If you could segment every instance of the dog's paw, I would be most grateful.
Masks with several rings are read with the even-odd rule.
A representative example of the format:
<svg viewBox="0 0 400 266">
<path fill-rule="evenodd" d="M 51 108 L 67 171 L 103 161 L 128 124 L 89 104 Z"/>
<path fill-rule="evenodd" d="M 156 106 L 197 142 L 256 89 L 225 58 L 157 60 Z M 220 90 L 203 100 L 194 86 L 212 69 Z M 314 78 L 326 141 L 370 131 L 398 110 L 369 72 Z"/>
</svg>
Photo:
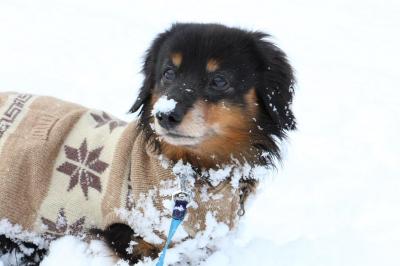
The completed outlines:
<svg viewBox="0 0 400 266">
<path fill-rule="evenodd" d="M 131 261 L 138 261 L 144 258 L 145 257 L 149 257 L 153 259 L 157 258 L 158 257 L 159 249 L 154 246 L 148 243 L 139 237 L 135 237 L 133 238 L 135 239 L 130 242 L 130 246 L 126 249 L 129 257 L 127 258 Z"/>
<path fill-rule="evenodd" d="M 153 259 L 157 258 L 158 254 L 160 251 L 158 248 L 150 244 L 145 241 L 139 236 L 135 235 L 134 231 L 127 225 L 118 223 L 110 226 L 104 230 L 100 230 L 96 229 L 92 230 L 92 234 L 95 234 L 101 236 L 109 246 L 116 253 L 118 257 L 129 261 L 131 263 L 136 263 L 145 257 L 149 257 Z"/>
</svg>

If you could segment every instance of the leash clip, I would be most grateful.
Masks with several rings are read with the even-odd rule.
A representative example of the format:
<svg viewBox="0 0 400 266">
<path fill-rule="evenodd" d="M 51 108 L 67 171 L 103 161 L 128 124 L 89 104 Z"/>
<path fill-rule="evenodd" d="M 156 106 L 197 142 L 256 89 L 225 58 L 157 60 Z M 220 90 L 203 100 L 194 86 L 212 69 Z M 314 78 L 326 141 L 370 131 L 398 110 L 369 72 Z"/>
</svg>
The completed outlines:
<svg viewBox="0 0 400 266">
<path fill-rule="evenodd" d="M 191 195 L 188 193 L 183 191 L 179 191 L 173 195 L 174 205 L 172 216 L 173 219 L 178 220 L 183 220 L 186 214 L 187 210 L 187 206 L 191 199 Z"/>
<path fill-rule="evenodd" d="M 171 223 L 167 239 L 156 266 L 163 266 L 164 264 L 164 260 L 168 247 L 172 240 L 173 236 L 175 233 L 180 224 L 183 220 L 186 214 L 187 208 L 187 206 L 191 199 L 191 197 L 190 193 L 183 191 L 177 191 L 179 192 L 173 194 L 174 206 L 173 210 Z"/>
</svg>

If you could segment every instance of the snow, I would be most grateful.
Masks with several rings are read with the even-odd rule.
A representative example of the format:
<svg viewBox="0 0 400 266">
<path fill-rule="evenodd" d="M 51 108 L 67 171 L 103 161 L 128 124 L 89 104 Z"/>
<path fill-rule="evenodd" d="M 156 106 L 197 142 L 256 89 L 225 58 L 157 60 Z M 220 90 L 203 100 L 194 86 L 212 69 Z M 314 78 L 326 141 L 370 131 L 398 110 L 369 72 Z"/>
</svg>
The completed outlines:
<svg viewBox="0 0 400 266">
<path fill-rule="evenodd" d="M 5 235 L 7 238 L 24 242 L 28 242 L 33 243 L 39 247 L 40 249 L 47 248 L 48 246 L 48 241 L 40 236 L 32 232 L 26 231 L 19 225 L 15 225 L 10 223 L 7 219 L 0 219 L 0 235 Z M 32 252 L 27 252 L 29 253 L 24 253 L 29 255 Z M 20 245 L 21 248 L 24 248 L 23 245 Z"/>
<path fill-rule="evenodd" d="M 117 258 L 116 260 L 103 242 L 98 240 L 93 240 L 89 243 L 84 242 L 77 238 L 73 236 L 66 236 L 56 241 L 53 241 L 50 245 L 50 251 L 48 256 L 42 261 L 41 266 L 50 266 L 55 265 L 64 266 L 68 266 L 72 265 L 77 266 L 81 266 L 114 265 L 118 260 Z"/>
<path fill-rule="evenodd" d="M 120 218 L 125 221 L 133 228 L 135 228 L 135 232 L 144 237 L 144 240 L 153 243 L 158 244 L 162 244 L 163 240 L 154 232 L 154 228 L 161 228 L 163 232 L 167 232 L 168 222 L 165 217 L 161 219 L 162 213 L 156 208 L 152 199 L 155 192 L 154 190 L 150 190 L 148 195 L 141 194 L 139 200 L 135 204 L 136 207 L 129 211 L 127 209 L 123 208 L 117 210 L 117 213 Z"/>
<path fill-rule="evenodd" d="M 143 78 L 139 73 L 144 52 L 153 38 L 175 21 L 220 22 L 233 26 L 269 32 L 282 49 L 287 52 L 295 69 L 298 82 L 293 107 L 298 120 L 299 130 L 289 136 L 290 140 L 285 148 L 283 165 L 277 171 L 271 170 L 257 195 L 249 205 L 236 233 L 228 236 L 219 236 L 225 230 L 214 223 L 219 238 L 215 244 L 220 249 L 200 265 L 343 266 L 398 266 L 400 245 L 400 178 L 399 161 L 400 101 L 398 63 L 400 59 L 400 38 L 395 34 L 400 27 L 399 11 L 400 3 L 394 0 L 378 1 L 367 0 L 305 1 L 274 0 L 268 1 L 202 1 L 188 0 L 180 3 L 161 1 L 142 2 L 125 0 L 114 2 L 103 0 L 41 0 L 37 1 L 3 0 L 0 4 L 0 89 L 51 95 L 112 113 L 127 121 L 133 118 L 125 113 L 133 103 Z M 77 239 L 66 237 L 52 243 L 47 265 L 112 265 L 109 255 L 104 249 L 96 249 Z M 209 256 L 194 248 L 201 247 L 208 238 L 202 241 L 191 242 L 180 249 L 192 252 L 192 259 Z M 167 261 L 178 261 L 177 251 L 170 250 L 167 254 Z M 151 260 L 139 265 L 151 265 Z"/>
<path fill-rule="evenodd" d="M 215 186 L 219 186 L 218 185 L 229 177 L 232 170 L 232 166 L 224 166 L 219 169 L 215 170 L 211 169 L 208 171 L 209 178 L 211 185 Z"/>
<path fill-rule="evenodd" d="M 161 96 L 155 103 L 153 107 L 153 109 L 151 113 L 154 115 L 159 114 L 169 114 L 174 110 L 177 103 L 174 99 L 168 99 L 167 96 Z"/>
</svg>

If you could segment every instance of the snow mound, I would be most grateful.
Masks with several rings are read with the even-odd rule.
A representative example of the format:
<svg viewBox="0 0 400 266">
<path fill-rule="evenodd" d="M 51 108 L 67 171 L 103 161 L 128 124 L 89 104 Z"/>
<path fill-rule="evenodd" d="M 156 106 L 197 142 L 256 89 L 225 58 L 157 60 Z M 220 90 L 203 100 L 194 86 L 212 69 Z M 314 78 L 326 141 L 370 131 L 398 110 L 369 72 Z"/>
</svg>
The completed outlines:
<svg viewBox="0 0 400 266">
<path fill-rule="evenodd" d="M 55 265 L 62 266 L 68 266 L 72 265 L 77 266 L 91 266 L 104 265 L 102 266 L 114 265 L 117 263 L 117 259 L 113 255 L 113 253 L 109 250 L 104 242 L 97 240 L 93 240 L 87 243 L 76 237 L 72 236 L 66 236 L 51 242 L 49 249 L 49 255 L 42 261 L 41 266 L 51 266 Z"/>
</svg>

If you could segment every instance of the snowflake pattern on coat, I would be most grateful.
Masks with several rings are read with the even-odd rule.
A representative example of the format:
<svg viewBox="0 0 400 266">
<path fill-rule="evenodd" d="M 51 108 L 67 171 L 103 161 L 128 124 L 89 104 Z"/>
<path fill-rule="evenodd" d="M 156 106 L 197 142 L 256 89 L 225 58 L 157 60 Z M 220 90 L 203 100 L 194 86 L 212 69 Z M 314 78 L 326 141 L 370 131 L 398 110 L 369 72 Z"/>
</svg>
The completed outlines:
<svg viewBox="0 0 400 266">
<path fill-rule="evenodd" d="M 98 128 L 103 126 L 107 124 L 109 125 L 110 135 L 115 128 L 127 125 L 127 123 L 123 121 L 110 117 L 108 114 L 103 111 L 101 115 L 96 114 L 94 113 L 90 113 L 90 114 L 97 123 L 96 127 L 94 128 Z"/>
<path fill-rule="evenodd" d="M 47 230 L 53 233 L 60 234 L 64 235 L 67 234 L 77 235 L 83 232 L 83 228 L 85 221 L 85 216 L 82 217 L 77 220 L 73 223 L 68 225 L 68 221 L 65 214 L 64 208 L 61 208 L 58 213 L 57 217 L 55 221 L 42 217 L 41 218 L 42 223 L 47 227 Z"/>
<path fill-rule="evenodd" d="M 70 182 L 67 191 L 69 191 L 75 187 L 79 182 L 83 192 L 88 201 L 88 192 L 89 186 L 101 193 L 101 184 L 100 175 L 107 169 L 109 165 L 105 162 L 101 161 L 99 158 L 104 147 L 103 146 L 89 151 L 86 138 L 82 143 L 79 148 L 75 148 L 64 144 L 64 149 L 66 158 L 70 160 L 65 162 L 57 168 L 57 171 L 64 173 L 70 177 Z"/>
</svg>

